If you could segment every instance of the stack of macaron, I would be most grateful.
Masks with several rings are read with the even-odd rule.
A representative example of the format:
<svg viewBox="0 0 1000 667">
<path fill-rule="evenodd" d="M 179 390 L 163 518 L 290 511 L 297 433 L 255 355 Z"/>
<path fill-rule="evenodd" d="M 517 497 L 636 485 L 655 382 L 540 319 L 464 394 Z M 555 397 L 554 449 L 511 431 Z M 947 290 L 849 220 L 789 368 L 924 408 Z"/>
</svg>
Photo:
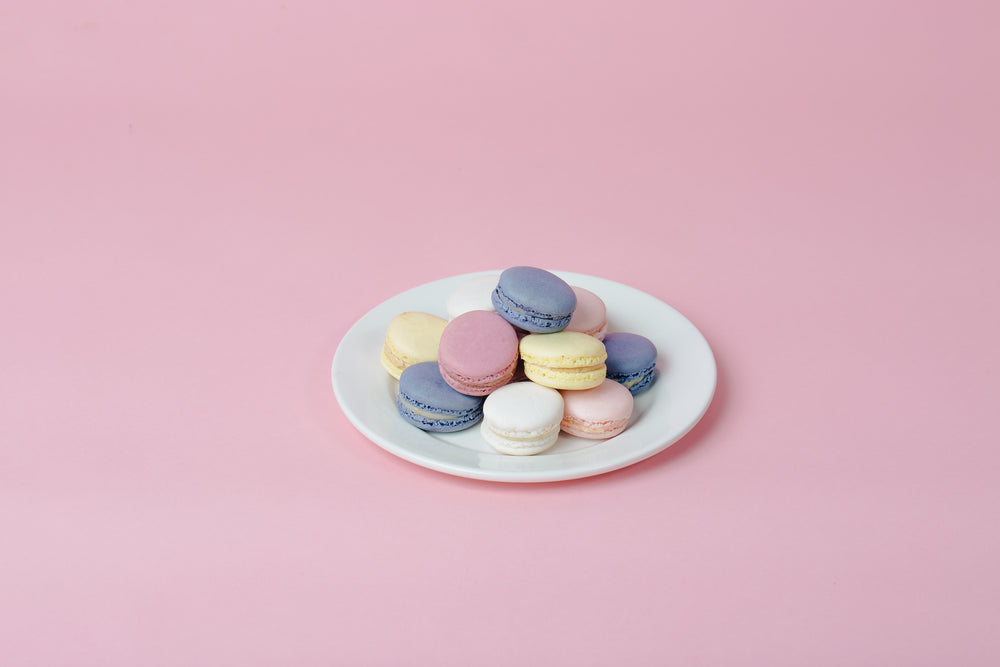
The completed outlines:
<svg viewBox="0 0 1000 667">
<path fill-rule="evenodd" d="M 466 429 L 480 422 L 483 440 L 496 450 L 505 454 L 526 455 L 541 453 L 554 445 L 560 432 L 589 439 L 605 439 L 617 435 L 627 428 L 633 409 L 633 397 L 649 388 L 655 376 L 657 349 L 646 337 L 630 332 L 608 332 L 605 302 L 591 291 L 570 285 L 553 273 L 536 267 L 516 266 L 494 275 L 477 276 L 456 288 L 444 303 L 449 320 L 428 313 L 404 312 L 392 320 L 388 326 L 381 356 L 383 366 L 398 381 L 397 410 L 404 420 L 426 431 L 449 432 Z"/>
</svg>

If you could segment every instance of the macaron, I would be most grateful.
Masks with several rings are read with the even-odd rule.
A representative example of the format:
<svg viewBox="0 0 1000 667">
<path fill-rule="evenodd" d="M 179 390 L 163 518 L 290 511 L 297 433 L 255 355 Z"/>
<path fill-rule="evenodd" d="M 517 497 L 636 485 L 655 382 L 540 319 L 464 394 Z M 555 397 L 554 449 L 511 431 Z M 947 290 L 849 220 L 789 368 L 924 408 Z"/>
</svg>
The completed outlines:
<svg viewBox="0 0 1000 667">
<path fill-rule="evenodd" d="M 603 300 L 591 291 L 575 286 L 571 287 L 576 297 L 576 306 L 570 321 L 565 330 L 584 333 L 602 340 L 607 330 L 606 306 Z"/>
<path fill-rule="evenodd" d="M 448 321 L 440 317 L 422 312 L 404 312 L 393 318 L 388 325 L 381 353 L 381 364 L 397 380 L 404 369 L 410 365 L 426 361 L 433 361 L 437 359 L 439 341 Z"/>
<path fill-rule="evenodd" d="M 530 334 L 521 339 L 519 348 L 526 376 L 532 381 L 551 388 L 576 390 L 589 389 L 600 385 L 606 374 L 605 360 L 607 356 L 603 342 L 594 337 L 580 332 L 564 331 L 550 334 Z"/>
<path fill-rule="evenodd" d="M 446 310 L 450 320 L 469 311 L 478 310 L 495 311 L 492 301 L 492 294 L 497 285 L 499 278 L 499 274 L 489 274 L 471 278 L 463 282 L 450 293 L 446 301 Z"/>
<path fill-rule="evenodd" d="M 513 455 L 534 455 L 549 449 L 557 442 L 563 415 L 564 401 L 559 391 L 530 382 L 519 382 L 501 387 L 486 397 L 483 407 L 483 420 L 480 429 L 484 440 L 493 448 L 501 453 Z"/>
<path fill-rule="evenodd" d="M 524 363 L 519 353 L 518 359 L 513 376 L 510 382 L 517 382 L 524 381 L 528 379 L 524 371 Z M 518 341 L 518 346 L 522 338 L 530 334 L 522 330 L 515 327 L 515 331 Z"/>
<path fill-rule="evenodd" d="M 475 310 L 460 315 L 448 323 L 441 335 L 438 353 L 438 360 L 441 374 L 446 382 L 459 392 L 473 396 L 486 395 L 510 381 L 518 362 L 518 339 L 513 327 L 495 312 Z"/>
<path fill-rule="evenodd" d="M 470 396 L 460 393 L 447 384 L 442 377 L 437 362 L 422 362 L 407 367 L 400 375 L 397 397 L 397 408 L 400 414 L 407 422 L 425 431 L 442 432 L 452 432 L 466 429 L 478 423 L 482 417 L 483 398 Z"/>
<path fill-rule="evenodd" d="M 572 435 L 588 439 L 606 439 L 620 434 L 627 426 L 633 410 L 633 396 L 622 384 L 606 379 L 595 388 L 579 391 L 561 391 L 564 401 L 564 413 L 560 429 Z"/>
<path fill-rule="evenodd" d="M 566 328 L 569 323 L 576 305 L 576 296 L 569 284 L 554 274 L 536 267 L 520 266 L 509 268 L 502 272 L 491 298 L 496 312 L 513 325 L 531 333 L 559 332 Z"/>
<path fill-rule="evenodd" d="M 648 339 L 638 334 L 623 332 L 606 333 L 603 341 L 607 354 L 606 366 L 608 378 L 625 386 L 633 396 L 641 393 L 649 388 L 654 381 L 657 352 L 655 345 Z"/>
</svg>

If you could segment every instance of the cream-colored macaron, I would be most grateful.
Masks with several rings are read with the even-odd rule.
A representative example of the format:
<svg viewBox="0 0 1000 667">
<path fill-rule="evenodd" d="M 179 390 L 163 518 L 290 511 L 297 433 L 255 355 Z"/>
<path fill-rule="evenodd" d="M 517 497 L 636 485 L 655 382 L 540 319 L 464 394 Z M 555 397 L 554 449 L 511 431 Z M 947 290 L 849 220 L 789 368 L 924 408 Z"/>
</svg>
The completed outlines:
<svg viewBox="0 0 1000 667">
<path fill-rule="evenodd" d="M 600 385 L 606 375 L 606 351 L 602 342 L 593 336 L 578 332 L 562 331 L 548 334 L 530 334 L 521 339 L 519 348 L 526 376 L 531 380 L 544 386 L 559 389 L 588 389 Z"/>
<path fill-rule="evenodd" d="M 437 360 L 439 342 L 443 331 L 448 322 L 443 318 L 428 313 L 411 311 L 399 314 L 389 323 L 381 353 L 381 364 L 397 380 L 404 369 L 413 364 Z"/>
</svg>

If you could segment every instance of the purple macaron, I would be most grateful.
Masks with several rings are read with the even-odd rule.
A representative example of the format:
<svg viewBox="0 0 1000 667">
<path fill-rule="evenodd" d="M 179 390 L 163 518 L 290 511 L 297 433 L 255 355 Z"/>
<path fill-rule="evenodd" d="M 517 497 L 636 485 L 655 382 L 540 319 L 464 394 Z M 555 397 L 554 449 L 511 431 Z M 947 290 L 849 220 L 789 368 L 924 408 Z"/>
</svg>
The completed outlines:
<svg viewBox="0 0 1000 667">
<path fill-rule="evenodd" d="M 470 396 L 460 393 L 445 382 L 435 361 L 419 363 L 409 366 L 402 372 L 398 385 L 397 408 L 400 415 L 408 422 L 424 431 L 451 432 L 463 430 L 481 421 L 483 398 Z"/>
<path fill-rule="evenodd" d="M 654 345 L 649 339 L 635 333 L 616 332 L 606 334 L 603 340 L 607 354 L 606 365 L 606 377 L 625 386 L 634 396 L 648 389 L 654 380 L 657 351 Z"/>
<path fill-rule="evenodd" d="M 502 272 L 492 296 L 492 303 L 498 314 L 514 326 L 532 333 L 550 333 L 562 331 L 568 326 L 577 304 L 576 295 L 570 285 L 553 273 L 534 267 L 518 266 L 509 268 Z"/>
</svg>

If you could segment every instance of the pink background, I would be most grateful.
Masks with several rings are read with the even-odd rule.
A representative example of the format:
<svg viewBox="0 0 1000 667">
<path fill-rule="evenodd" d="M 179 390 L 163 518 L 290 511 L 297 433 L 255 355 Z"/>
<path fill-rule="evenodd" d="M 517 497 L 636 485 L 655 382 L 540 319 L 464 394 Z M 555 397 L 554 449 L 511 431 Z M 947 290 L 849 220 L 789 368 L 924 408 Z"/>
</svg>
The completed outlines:
<svg viewBox="0 0 1000 667">
<path fill-rule="evenodd" d="M 0 13 L 0 652 L 3 665 L 972 665 L 996 664 L 1000 650 L 1000 432 L 997 421 L 1000 177 L 1000 5 L 994 2 L 279 2 L 86 2 L 4 3 Z M 329 365 L 342 334 L 369 308 L 404 289 L 449 275 L 525 263 L 601 276 L 653 293 L 685 314 L 705 333 L 719 360 L 719 392 L 705 419 L 674 448 L 630 468 L 587 480 L 531 486 L 477 482 L 428 471 L 391 456 L 362 437 L 340 412 L 329 383 Z"/>
</svg>

